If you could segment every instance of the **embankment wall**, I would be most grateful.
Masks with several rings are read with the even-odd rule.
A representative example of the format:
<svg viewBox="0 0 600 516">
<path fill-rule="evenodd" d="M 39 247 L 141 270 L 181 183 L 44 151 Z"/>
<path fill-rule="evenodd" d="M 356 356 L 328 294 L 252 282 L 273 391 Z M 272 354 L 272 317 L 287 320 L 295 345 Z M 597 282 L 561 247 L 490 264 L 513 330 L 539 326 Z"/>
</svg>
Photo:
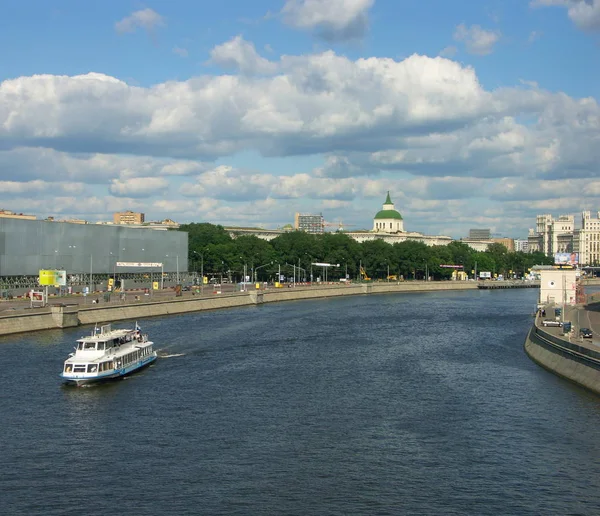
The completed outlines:
<svg viewBox="0 0 600 516">
<path fill-rule="evenodd" d="M 556 337 L 535 324 L 534 324 L 527 336 L 524 347 L 527 354 L 534 362 L 551 372 L 576 384 L 594 392 L 600 395 L 600 353 L 574 343 L 565 338 Z"/>
<path fill-rule="evenodd" d="M 286 289 L 272 289 L 245 293 L 225 294 L 212 297 L 197 297 L 156 302 L 135 303 L 119 305 L 101 305 L 81 307 L 77 305 L 53 306 L 50 312 L 46 310 L 24 314 L 17 312 L 12 314 L 0 316 L 0 336 L 31 331 L 69 327 L 107 322 L 138 319 L 208 310 L 255 305 L 265 303 L 367 294 L 403 293 L 431 291 L 472 290 L 478 288 L 474 282 L 432 282 L 430 283 L 400 283 L 337 285 L 329 285 L 317 287 Z"/>
</svg>

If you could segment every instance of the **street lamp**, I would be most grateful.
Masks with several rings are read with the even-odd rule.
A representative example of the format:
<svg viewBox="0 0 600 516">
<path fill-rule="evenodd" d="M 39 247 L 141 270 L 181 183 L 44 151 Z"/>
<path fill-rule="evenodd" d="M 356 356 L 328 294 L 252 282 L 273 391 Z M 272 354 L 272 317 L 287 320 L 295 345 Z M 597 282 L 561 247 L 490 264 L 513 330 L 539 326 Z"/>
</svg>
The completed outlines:
<svg viewBox="0 0 600 516">
<path fill-rule="evenodd" d="M 201 280 L 200 278 L 201 284 L 201 294 L 203 294 L 204 276 L 203 270 L 204 260 L 203 254 L 205 250 L 203 250 L 199 253 L 196 251 L 191 251 L 195 254 L 200 256 L 201 258 Z"/>
<path fill-rule="evenodd" d="M 265 264 L 254 268 L 254 277 L 256 280 L 256 271 L 257 271 L 262 268 L 273 264 L 273 261 L 270 262 Z"/>
</svg>

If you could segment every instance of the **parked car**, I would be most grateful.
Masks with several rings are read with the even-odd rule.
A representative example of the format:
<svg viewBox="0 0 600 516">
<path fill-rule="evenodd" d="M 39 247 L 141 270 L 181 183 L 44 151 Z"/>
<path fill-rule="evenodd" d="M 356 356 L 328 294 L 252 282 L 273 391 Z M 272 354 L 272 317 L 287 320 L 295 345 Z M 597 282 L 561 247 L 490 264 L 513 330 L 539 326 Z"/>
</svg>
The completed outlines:
<svg viewBox="0 0 600 516">
<path fill-rule="evenodd" d="M 546 319 L 542 321 L 543 326 L 560 327 L 562 326 L 562 322 L 550 319 Z"/>
<path fill-rule="evenodd" d="M 592 331 L 588 328 L 580 328 L 579 333 L 581 337 L 586 338 L 592 338 L 593 336 Z"/>
</svg>

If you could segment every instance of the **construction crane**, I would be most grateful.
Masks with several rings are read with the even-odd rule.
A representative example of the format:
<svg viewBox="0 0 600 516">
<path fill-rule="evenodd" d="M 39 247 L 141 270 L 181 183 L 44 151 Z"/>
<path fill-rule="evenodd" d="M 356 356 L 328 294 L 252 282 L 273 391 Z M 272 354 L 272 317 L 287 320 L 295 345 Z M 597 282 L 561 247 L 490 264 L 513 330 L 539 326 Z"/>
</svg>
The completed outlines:
<svg viewBox="0 0 600 516">
<path fill-rule="evenodd" d="M 371 279 L 367 274 L 364 268 L 361 265 L 360 270 L 360 272 L 362 280 L 366 281 L 370 281 Z"/>
<path fill-rule="evenodd" d="M 341 221 L 337 222 L 323 222 L 323 227 L 338 227 L 337 231 L 344 231 L 344 227 L 355 226 L 354 224 L 346 224 Z"/>
</svg>

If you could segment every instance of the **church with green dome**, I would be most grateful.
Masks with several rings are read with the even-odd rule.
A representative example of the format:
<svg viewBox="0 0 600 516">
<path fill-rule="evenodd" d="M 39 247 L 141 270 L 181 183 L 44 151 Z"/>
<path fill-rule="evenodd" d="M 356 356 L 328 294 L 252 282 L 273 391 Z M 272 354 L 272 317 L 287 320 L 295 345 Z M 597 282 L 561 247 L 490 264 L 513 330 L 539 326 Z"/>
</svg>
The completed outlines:
<svg viewBox="0 0 600 516">
<path fill-rule="evenodd" d="M 388 190 L 386 199 L 381 210 L 375 215 L 373 229 L 374 232 L 391 234 L 404 232 L 403 221 L 402 215 L 394 208 L 394 204 L 391 200 L 389 191 Z"/>
</svg>

